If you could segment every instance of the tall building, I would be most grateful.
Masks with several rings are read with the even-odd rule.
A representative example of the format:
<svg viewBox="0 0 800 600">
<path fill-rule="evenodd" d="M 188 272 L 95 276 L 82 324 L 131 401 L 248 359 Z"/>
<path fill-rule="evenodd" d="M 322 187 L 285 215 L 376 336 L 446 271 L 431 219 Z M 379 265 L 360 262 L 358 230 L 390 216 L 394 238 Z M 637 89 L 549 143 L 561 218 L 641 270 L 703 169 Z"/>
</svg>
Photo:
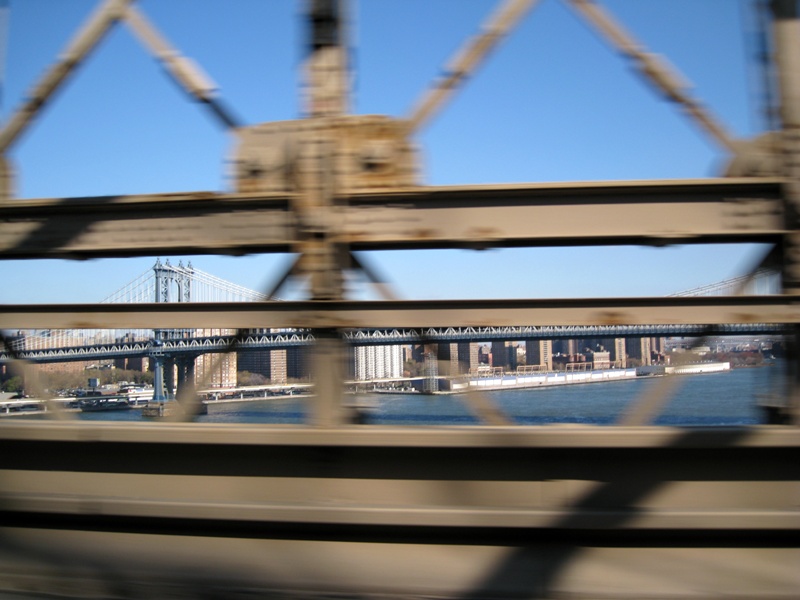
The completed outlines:
<svg viewBox="0 0 800 600">
<path fill-rule="evenodd" d="M 199 388 L 218 388 L 235 387 L 237 383 L 237 353 L 232 352 L 220 354 L 202 354 L 195 360 L 195 385 Z M 236 330 L 228 329 L 198 329 L 193 333 L 197 337 L 234 334 Z"/>
<path fill-rule="evenodd" d="M 553 344 L 552 340 L 527 340 L 525 345 L 526 353 L 526 365 L 538 365 L 543 367 L 550 372 L 553 368 L 553 363 L 552 359 L 553 353 Z"/>
<path fill-rule="evenodd" d="M 284 383 L 290 380 L 308 379 L 310 375 L 310 357 L 307 347 L 291 347 L 283 349 L 252 351 L 243 351 L 238 353 L 238 370 L 262 375 L 267 378 L 273 383 Z"/>
<path fill-rule="evenodd" d="M 506 363 L 508 370 L 515 371 L 517 368 L 519 360 L 519 349 L 518 344 L 513 342 L 509 342 L 506 346 Z"/>
<path fill-rule="evenodd" d="M 667 353 L 666 342 L 666 338 L 662 337 L 651 337 L 650 342 L 651 356 L 656 355 L 656 359 L 659 361 L 663 361 L 664 357 Z"/>
<path fill-rule="evenodd" d="M 500 367 L 508 371 L 514 371 L 517 367 L 517 350 L 516 346 L 507 342 L 492 342 L 492 367 Z"/>
<path fill-rule="evenodd" d="M 354 378 L 361 381 L 366 380 L 389 378 L 401 378 L 403 373 L 403 354 L 402 347 L 398 345 L 388 345 L 386 346 L 356 346 L 353 353 L 354 359 Z"/>
<path fill-rule="evenodd" d="M 649 365 L 652 363 L 651 356 L 651 338 L 647 337 L 641 338 L 631 338 L 626 341 L 626 350 L 630 358 L 637 361 L 641 365 Z"/>
<path fill-rule="evenodd" d="M 666 338 L 662 337 L 651 337 L 651 351 L 661 354 L 666 353 Z"/>
<path fill-rule="evenodd" d="M 286 348 L 286 371 L 288 379 L 295 380 L 300 380 L 311 379 L 310 353 L 308 347 L 298 346 Z"/>
<path fill-rule="evenodd" d="M 573 357 L 578 354 L 579 354 L 582 349 L 579 340 L 573 339 L 561 339 L 552 341 L 552 350 L 554 354 L 560 354 Z"/>
<path fill-rule="evenodd" d="M 610 347 L 612 348 L 611 353 L 611 357 L 610 359 L 613 365 L 620 368 L 626 368 L 627 362 L 626 344 L 624 338 L 614 338 L 613 343 Z"/>
<path fill-rule="evenodd" d="M 459 348 L 459 344 L 455 343 L 441 343 L 437 345 L 438 371 L 440 376 L 455 376 L 460 374 Z"/>
<path fill-rule="evenodd" d="M 196 358 L 195 365 L 195 385 L 204 388 L 226 388 L 235 387 L 237 383 L 237 353 L 229 352 L 220 354 L 203 354 Z"/>
<path fill-rule="evenodd" d="M 260 375 L 269 378 L 270 374 L 270 350 L 258 350 L 254 351 L 237 351 L 237 367 L 238 371 L 245 371 L 251 373 Z"/>
<path fill-rule="evenodd" d="M 505 346 L 504 342 L 492 341 L 489 350 L 490 362 L 490 366 L 503 366 L 503 362 L 505 353 Z"/>
<path fill-rule="evenodd" d="M 287 349 L 277 349 L 269 351 L 269 373 L 268 375 L 271 383 L 276 384 L 281 384 L 286 383 L 288 379 L 287 356 Z"/>
<path fill-rule="evenodd" d="M 461 342 L 457 344 L 458 360 L 458 374 L 468 374 L 472 370 L 477 368 L 479 364 L 479 345 L 475 342 Z"/>
<path fill-rule="evenodd" d="M 424 353 L 423 380 L 423 392 L 428 393 L 439 392 L 438 367 L 438 362 L 434 352 L 429 351 Z"/>
</svg>

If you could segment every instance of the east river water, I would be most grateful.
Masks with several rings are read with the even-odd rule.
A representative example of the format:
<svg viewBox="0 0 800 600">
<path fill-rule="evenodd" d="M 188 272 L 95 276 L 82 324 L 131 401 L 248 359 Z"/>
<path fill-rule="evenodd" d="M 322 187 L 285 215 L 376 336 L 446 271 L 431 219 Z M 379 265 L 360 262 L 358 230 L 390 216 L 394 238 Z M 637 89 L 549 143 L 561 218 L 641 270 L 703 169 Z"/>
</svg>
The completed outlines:
<svg viewBox="0 0 800 600">
<path fill-rule="evenodd" d="M 677 379 L 678 389 L 654 423 L 663 425 L 694 426 L 723 426 L 756 424 L 763 421 L 758 405 L 760 399 L 770 394 L 779 394 L 783 371 L 781 364 L 739 369 L 719 373 L 669 376 Z M 631 380 L 485 392 L 515 423 L 534 425 L 562 423 L 606 425 L 615 423 L 636 400 L 649 394 L 662 378 L 638 378 Z M 477 423 L 462 395 L 386 394 L 367 394 L 357 396 L 359 402 L 370 407 L 368 413 L 369 424 L 413 426 L 418 425 L 468 425 Z M 233 423 L 272 423 L 303 424 L 308 404 L 314 398 L 288 397 L 242 402 L 210 404 L 207 415 L 196 417 L 196 422 Z M 79 413 L 79 418 L 89 420 L 143 420 L 139 410 L 96 413 Z"/>
</svg>

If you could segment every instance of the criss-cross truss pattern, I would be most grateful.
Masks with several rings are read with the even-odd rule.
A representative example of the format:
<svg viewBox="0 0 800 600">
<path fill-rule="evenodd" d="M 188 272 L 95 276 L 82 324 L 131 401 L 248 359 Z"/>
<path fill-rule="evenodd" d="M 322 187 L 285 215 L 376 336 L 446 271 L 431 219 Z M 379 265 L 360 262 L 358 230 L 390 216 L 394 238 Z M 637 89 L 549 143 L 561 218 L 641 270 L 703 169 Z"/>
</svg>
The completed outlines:
<svg viewBox="0 0 800 600">
<path fill-rule="evenodd" d="M 790 299 L 800 287 L 800 170 L 800 110 L 797 60 L 800 50 L 796 1 L 779 0 L 769 3 L 774 62 L 770 64 L 782 130 L 754 140 L 737 139 L 664 58 L 654 55 L 596 0 L 564 0 L 565 4 L 732 158 L 726 178 L 701 180 L 432 187 L 418 183 L 414 138 L 477 71 L 488 55 L 539 3 L 534 0 L 505 0 L 449 60 L 442 74 L 403 117 L 350 115 L 346 1 L 329 0 L 306 3 L 310 34 L 304 70 L 304 116 L 296 121 L 243 125 L 217 96 L 215 84 L 172 46 L 131 0 L 105 0 L 0 131 L 0 151 L 5 155 L 74 70 L 118 22 L 130 27 L 137 39 L 154 54 L 174 81 L 208 109 L 234 136 L 234 191 L 220 194 L 117 197 L 106 199 L 103 209 L 79 199 L 31 203 L 7 199 L 0 208 L 0 250 L 6 258 L 82 258 L 163 254 L 293 252 L 297 259 L 265 295 L 273 297 L 292 276 L 308 280 L 308 302 L 266 303 L 257 311 L 236 309 L 237 301 L 205 298 L 208 310 L 181 311 L 165 300 L 197 301 L 191 269 L 181 265 L 160 271 L 154 302 L 143 304 L 135 313 L 109 309 L 102 305 L 49 312 L 18 307 L 3 312 L 3 329 L 54 329 L 76 320 L 94 329 L 115 329 L 148 319 L 154 329 L 215 327 L 236 329 L 297 327 L 316 330 L 317 401 L 309 420 L 322 426 L 342 423 L 340 375 L 335 374 L 344 349 L 342 331 L 363 328 L 466 326 L 489 323 L 504 326 L 646 325 L 653 322 L 697 325 L 734 324 L 741 321 L 791 324 L 800 321 Z M 784 295 L 776 297 L 722 295 L 712 303 L 682 295 L 644 302 L 613 299 L 555 304 L 539 300 L 482 302 L 454 301 L 449 306 L 393 300 L 380 278 L 359 257 L 360 250 L 382 250 L 582 245 L 662 245 L 685 243 L 762 243 L 774 247 L 763 267 L 780 267 Z M 344 271 L 360 268 L 391 302 L 374 305 L 344 300 Z M 144 248 L 131 222 L 146 220 L 154 241 Z M 12 175 L 4 162 L 4 182 Z"/>
<path fill-rule="evenodd" d="M 167 340 L 177 348 L 245 346 L 263 341 L 247 332 L 282 329 L 293 345 L 312 340 L 313 394 L 296 402 L 303 425 L 207 423 L 191 358 L 157 350 L 152 418 L 187 422 L 143 423 L 73 420 L 57 399 L 44 400 L 53 423 L 9 418 L 0 428 L 4 462 L 0 480 L 0 594 L 85 597 L 456 598 L 797 598 L 798 468 L 800 461 L 800 310 L 800 1 L 756 0 L 770 32 L 769 74 L 775 88 L 776 130 L 753 139 L 737 139 L 662 58 L 653 55 L 595 0 L 562 0 L 732 159 L 724 177 L 693 180 L 454 186 L 425 186 L 418 180 L 415 137 L 474 74 L 489 52 L 538 4 L 535 0 L 503 0 L 476 35 L 467 41 L 404 117 L 350 114 L 346 0 L 307 0 L 302 4 L 307 30 L 302 119 L 277 123 L 242 124 L 221 101 L 211 81 L 171 46 L 130 0 L 104 0 L 0 132 L 0 258 L 25 260 L 293 253 L 292 267 L 275 275 L 269 298 L 294 276 L 308 282 L 308 300 L 277 302 L 197 301 L 193 267 L 161 264 L 154 287 L 138 278 L 118 303 L 0 307 L 0 330 L 235 329 L 228 339 Z M 768 426 L 651 427 L 677 394 L 682 377 L 663 376 L 637 382 L 637 394 L 606 426 L 540 426 L 515 422 L 493 395 L 475 389 L 455 398 L 414 397 L 418 413 L 452 400 L 463 403 L 484 426 L 428 427 L 364 424 L 362 405 L 344 390 L 347 339 L 416 336 L 427 347 L 433 335 L 537 334 L 550 328 L 644 328 L 653 324 L 696 331 L 700 345 L 715 331 L 761 323 L 786 328 L 788 384 L 756 409 Z M 233 190 L 225 193 L 184 193 L 42 200 L 12 200 L 7 152 L 80 63 L 118 22 L 129 26 L 175 81 L 208 109 L 235 137 Z M 773 248 L 749 276 L 701 291 L 724 295 L 615 298 L 408 301 L 393 299 L 360 251 L 703 244 L 758 244 Z M 387 300 L 357 302 L 344 299 L 346 270 L 361 269 Z M 781 294 L 752 295 L 761 268 L 780 271 Z M 177 398 L 159 397 L 164 373 L 178 375 Z M 437 368 L 437 351 L 424 351 L 426 374 Z M 36 370 L 16 354 L 9 361 L 25 375 Z M 33 403 L 5 403 L 8 415 Z M 207 369 L 212 374 L 225 356 L 218 353 Z M 719 392 L 721 404 L 740 391 Z"/>
</svg>

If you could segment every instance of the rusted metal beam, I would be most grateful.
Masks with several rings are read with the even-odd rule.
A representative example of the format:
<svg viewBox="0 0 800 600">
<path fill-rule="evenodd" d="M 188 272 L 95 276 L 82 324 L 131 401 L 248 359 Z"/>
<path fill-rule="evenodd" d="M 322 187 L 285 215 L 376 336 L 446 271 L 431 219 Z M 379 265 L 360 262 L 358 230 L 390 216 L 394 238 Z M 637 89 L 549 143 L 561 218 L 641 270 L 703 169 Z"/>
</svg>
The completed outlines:
<svg viewBox="0 0 800 600">
<path fill-rule="evenodd" d="M 609 324 L 641 325 L 676 324 L 776 323 L 783 324 L 800 323 L 800 302 L 784 296 L 752 296 L 714 297 L 622 298 L 524 300 L 434 300 L 355 302 L 339 301 L 296 301 L 261 303 L 195 303 L 116 305 L 111 304 L 33 305 L 0 305 L 0 329 L 141 328 L 233 328 L 243 329 L 267 327 L 324 328 L 369 328 L 465 326 L 479 327 L 488 326 L 600 325 Z"/>
<path fill-rule="evenodd" d="M 183 88 L 190 96 L 209 107 L 212 113 L 228 128 L 239 128 L 242 124 L 233 114 L 217 97 L 218 87 L 195 63 L 175 50 L 161 33 L 131 4 L 126 10 L 124 16 L 125 21 L 141 41 L 158 59 L 163 65 L 165 70 L 179 86 Z"/>
<path fill-rule="evenodd" d="M 272 252 L 288 252 L 293 235 L 293 220 L 286 195 L 252 194 L 225 195 L 208 192 L 138 196 L 117 196 L 86 198 L 12 201 L 0 208 L 0 256 L 7 258 L 84 258 L 106 256 L 155 256 L 161 253 L 236 254 L 253 251 Z"/>
<path fill-rule="evenodd" d="M 496 447 L 545 449 L 550 448 L 565 448 L 589 450 L 599 448 L 654 448 L 680 446 L 688 450 L 709 448 L 719 444 L 735 442 L 736 447 L 759 448 L 777 448 L 800 445 L 800 428 L 749 428 L 746 434 L 732 439 L 731 430 L 722 428 L 697 430 L 698 435 L 687 437 L 685 429 L 668 427 L 627 427 L 565 428 L 518 426 L 503 428 L 503 436 L 488 436 L 483 428 L 419 428 L 378 426 L 319 429 L 286 427 L 243 423 L 232 428 L 225 424 L 206 423 L 104 422 L 83 421 L 68 423 L 22 420 L 5 422 L 0 429 L 0 440 L 27 440 L 43 442 L 107 442 L 140 444 L 157 443 L 167 444 L 176 449 L 184 445 L 204 444 L 234 446 L 256 446 L 264 444 L 265 431 L 269 431 L 270 445 L 287 448 L 312 444 L 350 448 L 366 447 L 483 448 Z"/>
<path fill-rule="evenodd" d="M 98 44 L 109 30 L 123 15 L 126 8 L 134 0 L 106 0 L 91 16 L 83 27 L 62 53 L 58 61 L 45 74 L 32 90 L 24 103 L 10 118 L 0 133 L 0 154 L 5 153 L 31 123 L 41 109 L 54 93 L 74 70 Z"/>
<path fill-rule="evenodd" d="M 482 28 L 482 32 L 473 38 L 453 57 L 441 76 L 418 102 L 408 119 L 410 131 L 417 131 L 427 123 L 433 116 L 446 103 L 459 87 L 463 83 L 488 55 L 492 49 L 496 46 L 535 4 L 539 0 L 506 0 L 496 11 Z"/>
<path fill-rule="evenodd" d="M 306 15 L 309 25 L 308 54 L 304 68 L 305 82 L 305 107 L 307 116 L 314 118 L 335 116 L 346 114 L 349 109 L 349 78 L 347 60 L 347 52 L 346 25 L 347 13 L 345 0 L 305 0 L 306 8 Z"/>
<path fill-rule="evenodd" d="M 196 594 L 200 572 L 204 589 L 282 596 L 292 589 L 323 598 L 331 588 L 351 596 L 457 597 L 531 597 L 531 591 L 546 588 L 549 595 L 591 597 L 574 591 L 619 588 L 620 576 L 636 564 L 636 577 L 625 581 L 624 597 L 645 597 L 664 590 L 666 564 L 671 584 L 662 597 L 708 597 L 708 590 L 735 590 L 754 597 L 791 598 L 796 597 L 796 537 L 800 524 L 796 507 L 796 478 L 800 430 L 787 428 L 691 429 L 659 428 L 543 427 L 434 428 L 361 426 L 320 429 L 253 425 L 85 422 L 66 423 L 16 422 L 0 427 L 0 443 L 6 455 L 15 457 L 2 471 L 2 522 L 11 540 L 0 560 L 4 590 L 28 591 L 34 577 L 37 591 L 55 594 L 68 587 L 86 596 L 94 590 L 123 590 L 155 597 Z M 414 568 L 415 578 L 398 576 L 398 566 Z M 31 557 L 20 573 L 20 547 Z M 500 574 L 474 581 L 473 573 Z"/>
<path fill-rule="evenodd" d="M 338 225 L 333 241 L 348 245 L 351 250 L 369 250 L 579 245 L 665 245 L 677 243 L 775 241 L 784 233 L 781 179 L 711 179 L 667 181 L 423 187 L 352 193 L 337 210 Z M 0 206 L 0 259 L 153 256 L 160 254 L 238 254 L 292 251 L 298 241 L 296 217 L 292 213 L 288 194 L 243 193 L 223 194 L 204 192 L 160 195 L 13 201 Z"/>
<path fill-rule="evenodd" d="M 735 139 L 703 104 L 689 93 L 689 86 L 666 60 L 654 54 L 649 53 L 606 11 L 594 0 L 568 0 L 569 4 L 623 54 L 632 61 L 642 75 L 669 99 L 680 105 L 688 116 L 709 134 L 718 144 L 732 153 L 737 151 Z"/>
</svg>

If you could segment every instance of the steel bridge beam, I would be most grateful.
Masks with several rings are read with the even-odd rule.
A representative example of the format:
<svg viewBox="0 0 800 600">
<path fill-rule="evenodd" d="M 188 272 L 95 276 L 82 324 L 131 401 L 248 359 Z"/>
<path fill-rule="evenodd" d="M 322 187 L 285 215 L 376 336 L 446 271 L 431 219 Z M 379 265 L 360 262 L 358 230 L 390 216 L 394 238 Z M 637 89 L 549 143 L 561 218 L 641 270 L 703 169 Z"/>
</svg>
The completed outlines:
<svg viewBox="0 0 800 600">
<path fill-rule="evenodd" d="M 516 300 L 439 300 L 358 302 L 336 301 L 306 301 L 263 303 L 196 303 L 119 305 L 97 304 L 59 305 L 0 305 L 0 329 L 36 329 L 196 328 L 290 328 L 307 329 L 330 328 L 418 328 L 457 325 L 464 327 L 543 325 L 655 325 L 761 323 L 785 324 L 800 323 L 800 303 L 783 296 L 741 296 L 737 297 L 700 297 Z"/>
<path fill-rule="evenodd" d="M 426 187 L 355 193 L 341 199 L 348 203 L 342 207 L 342 227 L 336 239 L 354 250 L 373 250 L 580 245 L 665 245 L 678 243 L 775 241 L 785 232 L 780 180 L 751 178 L 666 181 Z M 0 259 L 153 256 L 160 254 L 258 253 L 291 252 L 298 239 L 288 196 L 277 194 L 219 194 L 210 192 L 177 194 L 10 201 L 0 206 Z"/>
<path fill-rule="evenodd" d="M 0 572 L 10 591 L 34 589 L 45 596 L 73 589 L 85 596 L 96 590 L 157 598 L 178 593 L 195 598 L 200 587 L 219 596 L 290 596 L 299 588 L 310 598 L 330 597 L 328 590 L 346 590 L 350 596 L 461 597 L 475 598 L 552 596 L 586 597 L 579 591 L 626 587 L 617 597 L 636 598 L 659 592 L 666 598 L 733 596 L 788 598 L 796 596 L 798 520 L 795 495 L 800 431 L 788 428 L 719 429 L 625 428 L 398 428 L 353 426 L 329 429 L 153 423 L 16 423 L 0 428 L 0 449 L 12 459 L 3 470 L 3 501 L 0 522 L 8 539 Z M 633 566 L 637 572 L 631 582 L 621 576 Z M 473 578 L 474 573 L 489 573 L 494 579 Z"/>
<path fill-rule="evenodd" d="M 591 337 L 635 338 L 642 337 L 685 337 L 759 335 L 787 335 L 791 333 L 789 326 L 773 323 L 753 323 L 749 324 L 679 325 L 633 325 L 570 327 L 516 327 L 475 329 L 471 328 L 449 328 L 405 329 L 401 331 L 389 332 L 385 330 L 369 331 L 344 331 L 343 339 L 350 346 L 376 346 L 440 342 L 471 342 L 572 339 Z M 307 333 L 289 338 L 285 336 L 260 336 L 256 340 L 230 335 L 165 341 L 158 348 L 161 352 L 175 356 L 213 353 L 258 351 L 310 346 L 316 342 L 313 335 Z M 122 357 L 147 356 L 154 348 L 148 341 L 136 344 L 128 344 L 122 348 L 117 344 L 99 344 L 88 346 L 30 349 L 15 352 L 13 358 L 9 352 L 0 352 L 0 363 L 7 362 L 14 358 L 23 359 L 35 364 L 108 359 Z"/>
</svg>

